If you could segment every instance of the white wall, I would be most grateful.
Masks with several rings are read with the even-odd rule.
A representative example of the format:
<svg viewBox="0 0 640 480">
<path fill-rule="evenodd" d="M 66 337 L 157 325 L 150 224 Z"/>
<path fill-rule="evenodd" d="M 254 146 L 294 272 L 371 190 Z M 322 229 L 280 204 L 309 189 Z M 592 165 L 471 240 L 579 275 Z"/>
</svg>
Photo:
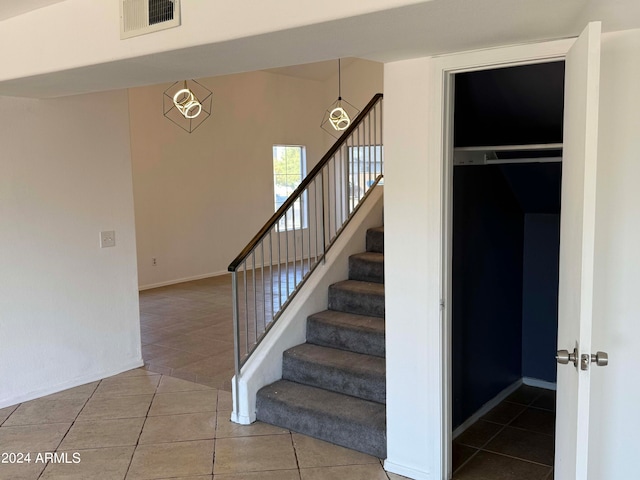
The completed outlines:
<svg viewBox="0 0 640 480">
<path fill-rule="evenodd" d="M 601 72 L 596 227 L 596 251 L 594 279 L 593 349 L 609 352 L 610 364 L 606 367 L 593 367 L 591 375 L 591 410 L 589 444 L 589 480 L 632 478 L 637 475 L 637 436 L 640 429 L 640 416 L 637 411 L 640 401 L 640 385 L 637 381 L 636 362 L 638 356 L 640 297 L 637 292 L 640 287 L 640 216 L 638 183 L 640 176 L 640 81 L 640 29 L 603 35 Z"/>
<path fill-rule="evenodd" d="M 386 306 L 387 434 L 388 447 L 385 469 L 413 478 L 430 478 L 430 469 L 438 459 L 440 446 L 429 443 L 429 433 L 440 430 L 440 408 L 438 394 L 428 390 L 427 374 L 439 368 L 439 356 L 425 346 L 439 331 L 439 295 L 437 282 L 439 269 L 439 256 L 434 257 L 430 252 L 438 251 L 440 240 L 439 204 L 428 201 L 439 188 L 439 171 L 427 162 L 429 139 L 427 122 L 429 109 L 429 71 L 430 59 L 423 58 L 386 64 L 384 72 L 385 96 L 385 199 L 385 280 Z"/>
<path fill-rule="evenodd" d="M 139 281 L 141 289 L 224 273 L 229 264 L 273 213 L 272 148 L 274 144 L 301 144 L 306 146 L 307 173 L 322 157 L 336 139 L 320 128 L 324 112 L 337 96 L 337 75 L 324 81 L 317 81 L 260 71 L 250 73 L 200 79 L 201 83 L 213 91 L 213 115 L 190 135 L 162 116 L 162 94 L 169 84 L 130 89 L 131 139 L 137 239 Z M 375 93 L 382 91 L 383 65 L 355 58 L 343 72 L 343 93 L 361 109 Z M 157 266 L 152 265 L 152 258 L 157 258 Z"/>
<path fill-rule="evenodd" d="M 432 65 L 444 59 L 423 58 L 385 64 L 385 245 L 386 313 L 391 320 L 387 324 L 387 399 L 388 457 L 385 465 L 389 470 L 414 478 L 433 478 L 442 465 L 442 443 L 433 439 L 444 421 L 439 416 L 445 399 L 429 388 L 425 379 L 428 371 L 436 379 L 441 367 L 439 354 L 424 348 L 426 344 L 437 345 L 442 321 L 438 312 L 440 268 L 438 264 L 442 224 L 439 212 L 442 190 L 440 161 L 430 162 L 431 146 L 442 141 L 427 111 L 441 111 L 442 106 L 434 103 Z M 636 472 L 635 458 L 640 417 L 635 413 L 640 402 L 640 387 L 633 380 L 640 326 L 637 320 L 640 302 L 637 292 L 640 285 L 639 265 L 640 219 L 638 187 L 640 139 L 640 57 L 640 30 L 604 34 L 602 55 L 597 205 L 593 349 L 610 353 L 610 365 L 605 368 L 594 367 L 592 374 L 589 480 L 632 477 Z"/>
<path fill-rule="evenodd" d="M 139 281 L 142 288 L 227 272 L 228 265 L 274 212 L 272 149 L 274 144 L 306 145 L 307 171 L 325 154 L 324 133 L 320 127 L 323 111 L 324 87 L 322 82 L 262 72 L 201 79 L 201 83 L 213 91 L 213 114 L 191 135 L 162 116 L 162 95 L 168 84 L 130 89 L 131 139 L 137 238 Z M 152 257 L 157 259 L 157 266 L 152 266 Z"/>
<path fill-rule="evenodd" d="M 43 101 L 0 97 L 0 408 L 126 370 L 141 364 L 129 135 L 127 92 L 118 91 L 57 100 Z M 115 230 L 117 244 L 114 248 L 99 249 L 100 230 Z"/>
</svg>

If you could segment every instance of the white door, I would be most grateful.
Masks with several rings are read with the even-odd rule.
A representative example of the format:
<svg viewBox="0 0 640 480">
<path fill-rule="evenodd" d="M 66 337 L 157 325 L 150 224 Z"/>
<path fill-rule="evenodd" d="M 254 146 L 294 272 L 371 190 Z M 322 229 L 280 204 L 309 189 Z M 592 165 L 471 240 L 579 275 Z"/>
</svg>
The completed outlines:
<svg viewBox="0 0 640 480">
<path fill-rule="evenodd" d="M 567 54 L 565 70 L 564 141 L 562 181 L 559 294 L 558 349 L 577 350 L 577 367 L 572 363 L 558 365 L 555 476 L 555 480 L 587 480 L 587 469 L 590 383 L 590 368 L 581 370 L 580 355 L 591 353 L 591 332 L 593 297 L 593 280 L 596 192 L 597 148 L 601 26 L 598 21 L 588 25 Z"/>
</svg>

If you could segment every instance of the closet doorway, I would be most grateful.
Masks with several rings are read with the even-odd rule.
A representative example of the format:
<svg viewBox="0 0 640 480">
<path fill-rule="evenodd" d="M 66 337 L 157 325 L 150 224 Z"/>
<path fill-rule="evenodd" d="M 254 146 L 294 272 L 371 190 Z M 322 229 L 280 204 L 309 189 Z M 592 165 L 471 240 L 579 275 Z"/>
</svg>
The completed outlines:
<svg viewBox="0 0 640 480">
<path fill-rule="evenodd" d="M 454 140 L 452 243 L 452 274 L 451 391 L 453 479 L 496 478 L 540 479 L 553 478 L 555 419 L 556 352 L 558 324 L 558 292 L 564 87 L 564 61 L 557 61 L 455 74 L 454 79 L 454 105 L 453 126 Z"/>
</svg>

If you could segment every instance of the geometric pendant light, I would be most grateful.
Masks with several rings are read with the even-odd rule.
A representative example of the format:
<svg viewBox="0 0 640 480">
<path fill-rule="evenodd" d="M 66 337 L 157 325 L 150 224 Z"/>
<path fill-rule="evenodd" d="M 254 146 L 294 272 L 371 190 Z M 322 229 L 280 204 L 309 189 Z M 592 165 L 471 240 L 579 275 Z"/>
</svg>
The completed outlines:
<svg viewBox="0 0 640 480">
<path fill-rule="evenodd" d="M 211 115 L 212 105 L 212 97 L 213 93 L 201 84 L 194 80 L 180 82 L 176 82 L 163 92 L 163 115 L 174 123 L 182 128 L 189 133 L 193 132 L 199 126 Z"/>
<path fill-rule="evenodd" d="M 324 114 L 323 119 L 321 124 L 321 128 L 336 138 L 339 138 L 343 131 L 349 127 L 352 121 L 360 112 L 357 108 L 342 98 L 341 93 L 341 62 L 338 58 L 338 99 L 328 107 Z"/>
</svg>

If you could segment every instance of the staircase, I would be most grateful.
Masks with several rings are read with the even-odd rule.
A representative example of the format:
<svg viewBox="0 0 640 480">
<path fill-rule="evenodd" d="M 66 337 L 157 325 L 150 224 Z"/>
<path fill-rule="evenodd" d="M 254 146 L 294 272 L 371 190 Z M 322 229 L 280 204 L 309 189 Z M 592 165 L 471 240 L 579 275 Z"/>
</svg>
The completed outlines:
<svg viewBox="0 0 640 480">
<path fill-rule="evenodd" d="M 328 310 L 310 316 L 307 321 L 307 343 L 289 349 L 283 353 L 283 379 L 263 388 L 257 393 L 256 412 L 258 420 L 275 425 L 382 458 L 386 458 L 386 415 L 384 291 L 384 226 L 367 230 L 366 251 L 349 257 L 349 279 L 329 286 Z"/>
</svg>

